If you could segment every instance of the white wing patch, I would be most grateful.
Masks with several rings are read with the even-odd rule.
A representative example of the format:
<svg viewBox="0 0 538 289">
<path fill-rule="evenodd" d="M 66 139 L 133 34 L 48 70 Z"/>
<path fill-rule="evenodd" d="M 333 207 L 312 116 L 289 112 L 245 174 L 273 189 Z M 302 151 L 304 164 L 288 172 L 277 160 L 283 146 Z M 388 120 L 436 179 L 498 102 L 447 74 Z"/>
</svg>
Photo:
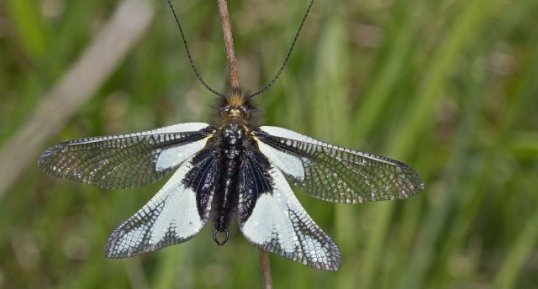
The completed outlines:
<svg viewBox="0 0 538 289">
<path fill-rule="evenodd" d="M 191 162 L 192 158 L 188 158 L 178 169 L 170 179 L 156 195 L 134 215 L 116 229 L 108 239 L 105 251 L 107 256 L 113 258 L 119 258 L 132 256 L 145 252 L 153 251 L 163 247 L 178 243 L 184 242 L 200 231 L 208 219 L 201 217 L 197 210 L 196 195 L 193 190 L 184 186 L 182 182 L 186 175 L 192 168 Z"/>
<path fill-rule="evenodd" d="M 272 126 L 261 126 L 260 129 L 272 135 L 279 137 L 293 139 L 300 141 L 309 143 L 313 143 L 317 141 L 309 137 L 293 131 L 284 128 Z"/>
<path fill-rule="evenodd" d="M 202 228 L 204 224 L 197 210 L 196 197 L 195 193 L 192 189 L 183 187 L 183 185 L 177 186 L 181 192 L 173 192 L 174 188 L 170 188 L 164 197 L 154 200 L 158 203 L 164 200 L 164 205 L 160 214 L 156 218 L 151 231 L 149 242 L 151 244 L 158 244 L 169 232 L 173 232 L 175 237 L 182 239 L 188 238 L 197 233 Z M 182 182 L 179 178 L 176 182 Z"/>
<path fill-rule="evenodd" d="M 200 150 L 206 145 L 208 138 L 203 139 L 189 143 L 172 147 L 164 150 L 160 153 L 155 165 L 156 171 L 161 171 L 178 166 L 182 163 L 188 158 Z"/>
<path fill-rule="evenodd" d="M 285 173 L 294 177 L 301 181 L 304 180 L 305 173 L 304 169 L 303 162 L 300 157 L 291 155 L 291 154 L 283 152 L 268 145 L 260 141 L 257 141 L 258 147 L 263 154 L 277 167 Z"/>
<path fill-rule="evenodd" d="M 162 171 L 177 166 L 195 153 L 200 150 L 206 145 L 208 138 L 206 138 L 201 140 L 181 145 L 176 146 L 163 150 L 160 154 L 156 162 L 155 167 L 156 171 Z M 150 131 L 154 134 L 167 133 L 178 133 L 196 131 L 209 127 L 207 123 L 195 122 L 190 123 L 183 123 L 160 128 Z"/>
<path fill-rule="evenodd" d="M 288 208 L 282 208 L 282 197 L 279 192 L 275 192 L 275 195 L 265 194 L 259 197 L 251 216 L 245 223 L 242 228 L 243 233 L 248 236 L 251 241 L 257 244 L 263 244 L 273 238 L 273 234 L 277 233 L 281 248 L 283 250 L 287 252 L 293 252 L 298 243 L 287 209 Z M 281 212 L 281 214 L 275 214 L 275 212 Z M 273 231 L 278 230 L 278 232 Z"/>
<path fill-rule="evenodd" d="M 266 250 L 316 268 L 328 270 L 337 270 L 340 264 L 340 252 L 332 240 L 316 225 L 297 200 L 280 169 L 273 168 L 270 172 L 273 182 L 273 188 L 272 192 L 265 193 L 259 196 L 251 214 L 245 222 L 241 224 L 241 230 L 246 238 Z"/>
</svg>

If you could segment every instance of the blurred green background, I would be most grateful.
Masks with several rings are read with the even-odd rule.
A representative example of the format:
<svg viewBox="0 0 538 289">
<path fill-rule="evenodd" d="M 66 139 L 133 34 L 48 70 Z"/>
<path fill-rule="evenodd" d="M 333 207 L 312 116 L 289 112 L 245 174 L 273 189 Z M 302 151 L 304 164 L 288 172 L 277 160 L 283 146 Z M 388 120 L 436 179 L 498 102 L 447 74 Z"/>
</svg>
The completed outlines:
<svg viewBox="0 0 538 289">
<path fill-rule="evenodd" d="M 338 272 L 321 272 L 271 254 L 274 288 L 538 288 L 538 279 L 538 31 L 538 1 L 468 0 L 403 0 L 317 1 L 286 71 L 272 89 L 258 98 L 262 123 L 286 127 L 337 144 L 402 160 L 418 170 L 425 179 L 425 191 L 410 200 L 356 205 L 335 205 L 297 194 L 302 203 L 319 225 L 336 240 L 341 250 L 343 263 Z M 38 108 L 111 19 L 121 1 L 5 0 L 0 2 L 0 162 L 4 167 L 0 180 L 7 187 L 0 192 L 0 288 L 262 288 L 257 249 L 236 232 L 224 248 L 214 245 L 210 230 L 204 230 L 191 241 L 144 256 L 121 260 L 108 260 L 102 255 L 106 237 L 116 226 L 140 208 L 165 182 L 130 191 L 108 191 L 49 177 L 37 169 L 35 162 L 42 149 L 65 139 L 145 130 L 179 122 L 211 120 L 216 99 L 196 81 L 187 60 L 173 19 L 164 0 L 145 0 L 154 14 L 153 19 L 93 93 L 60 122 L 52 119 L 69 111 L 69 101 L 52 107 L 39 122 L 32 118 Z M 242 0 L 229 3 L 242 85 L 245 91 L 254 91 L 271 78 L 285 54 L 308 2 Z M 175 0 L 197 63 L 210 85 L 224 91 L 227 77 L 216 1 Z M 49 132 L 41 141 L 27 135 L 24 142 L 13 144 L 21 130 L 38 125 L 37 132 Z M 135 13 L 121 16 L 126 24 L 141 20 Z M 15 183 L 2 179 L 10 172 L 18 172 Z M 76 88 L 88 81 L 83 77 L 70 82 Z"/>
</svg>

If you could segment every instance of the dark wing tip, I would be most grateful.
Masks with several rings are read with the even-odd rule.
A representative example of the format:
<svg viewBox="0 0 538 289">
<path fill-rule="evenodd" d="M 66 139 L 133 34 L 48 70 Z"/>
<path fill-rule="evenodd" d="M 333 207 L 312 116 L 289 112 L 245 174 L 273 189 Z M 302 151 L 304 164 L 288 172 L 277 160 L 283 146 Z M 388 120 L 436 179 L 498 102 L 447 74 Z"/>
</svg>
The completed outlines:
<svg viewBox="0 0 538 289">
<path fill-rule="evenodd" d="M 414 196 L 423 191 L 425 186 L 424 180 L 419 173 L 405 163 L 400 163 L 399 167 L 402 171 L 405 177 L 402 177 L 403 185 L 402 190 L 405 190 L 405 194 L 401 195 L 405 198 L 404 199 L 409 197 Z"/>
<path fill-rule="evenodd" d="M 44 151 L 42 153 L 39 157 L 37 163 L 39 168 L 43 169 L 45 172 L 49 173 L 53 173 L 54 171 L 51 167 L 52 162 L 51 161 L 54 157 L 58 155 L 66 146 L 66 142 L 62 142 L 62 143 L 57 144 L 48 148 Z"/>
<path fill-rule="evenodd" d="M 104 251 L 107 258 L 116 259 L 124 258 L 133 256 L 135 254 L 132 254 L 129 250 L 125 251 L 122 251 L 118 250 L 118 242 L 120 238 L 123 234 L 123 230 L 120 226 L 111 233 L 106 242 Z"/>
<path fill-rule="evenodd" d="M 314 267 L 314 268 L 329 271 L 336 271 L 340 268 L 341 264 L 341 258 L 340 251 L 337 245 L 327 236 L 327 238 L 326 249 L 328 253 L 326 262 L 318 262 L 310 265 Z"/>
<path fill-rule="evenodd" d="M 68 146 L 68 142 L 62 142 L 48 148 L 42 152 L 37 161 L 37 165 L 42 171 L 51 176 L 61 178 L 76 180 L 76 178 L 70 178 L 66 176 L 61 164 L 64 158 L 64 154 Z"/>
<path fill-rule="evenodd" d="M 425 184 L 423 179 L 419 174 L 415 172 L 416 174 L 417 185 L 417 189 L 416 189 L 415 193 L 419 193 L 423 191 L 425 187 Z"/>
<path fill-rule="evenodd" d="M 319 266 L 313 265 L 313 268 L 320 270 L 331 271 L 337 271 L 340 269 L 341 265 L 341 261 L 339 258 L 338 260 L 334 260 L 334 262 L 329 264 L 324 264 L 326 263 L 319 264 Z"/>
</svg>

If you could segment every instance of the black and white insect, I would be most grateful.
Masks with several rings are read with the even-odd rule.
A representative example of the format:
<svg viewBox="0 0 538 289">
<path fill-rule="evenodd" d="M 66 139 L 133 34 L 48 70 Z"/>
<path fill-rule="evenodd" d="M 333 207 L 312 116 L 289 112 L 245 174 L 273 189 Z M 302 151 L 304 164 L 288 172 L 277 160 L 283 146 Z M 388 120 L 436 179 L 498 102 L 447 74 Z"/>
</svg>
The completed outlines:
<svg viewBox="0 0 538 289">
<path fill-rule="evenodd" d="M 404 163 L 387 158 L 332 145 L 284 128 L 269 126 L 256 127 L 252 122 L 255 112 L 251 97 L 260 93 L 246 95 L 236 90 L 222 96 L 215 121 L 211 123 L 183 123 L 148 131 L 116 136 L 93 137 L 63 142 L 47 149 L 39 158 L 38 165 L 50 175 L 109 189 L 137 188 L 157 181 L 170 173 L 172 176 L 153 198 L 134 215 L 114 230 L 107 240 L 105 251 L 106 257 L 117 258 L 129 257 L 187 241 L 200 231 L 211 218 L 214 224 L 213 237 L 218 246 L 228 242 L 230 223 L 238 221 L 239 229 L 247 240 L 265 250 L 319 269 L 336 270 L 340 264 L 340 253 L 336 245 L 314 222 L 298 201 L 292 190 L 292 186 L 313 197 L 336 203 L 356 203 L 407 198 L 423 190 L 423 181 L 417 173 Z M 298 34 L 312 5 L 312 1 L 299 28 Z"/>
</svg>

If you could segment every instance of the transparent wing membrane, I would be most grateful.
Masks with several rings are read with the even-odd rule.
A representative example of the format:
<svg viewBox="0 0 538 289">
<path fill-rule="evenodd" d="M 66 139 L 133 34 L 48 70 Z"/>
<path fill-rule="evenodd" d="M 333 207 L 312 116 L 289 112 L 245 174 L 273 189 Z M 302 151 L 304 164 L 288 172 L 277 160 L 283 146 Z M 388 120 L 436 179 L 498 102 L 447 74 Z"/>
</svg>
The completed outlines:
<svg viewBox="0 0 538 289">
<path fill-rule="evenodd" d="M 211 131 L 206 123 L 186 123 L 161 128 L 153 130 L 124 135 L 86 138 L 63 142 L 47 149 L 39 158 L 38 164 L 44 171 L 53 176 L 89 184 L 108 189 L 129 188 L 134 188 L 153 183 L 181 164 L 184 160 L 203 148 Z"/>
<path fill-rule="evenodd" d="M 414 195 L 423 189 L 423 180 L 412 168 L 401 162 L 384 157 L 364 153 L 328 144 L 286 129 L 275 127 L 261 127 L 260 130 L 254 132 L 255 136 L 261 143 L 260 150 L 283 171 L 289 180 L 307 194 L 327 201 L 341 203 L 358 203 L 383 200 L 404 199 Z"/>
</svg>

